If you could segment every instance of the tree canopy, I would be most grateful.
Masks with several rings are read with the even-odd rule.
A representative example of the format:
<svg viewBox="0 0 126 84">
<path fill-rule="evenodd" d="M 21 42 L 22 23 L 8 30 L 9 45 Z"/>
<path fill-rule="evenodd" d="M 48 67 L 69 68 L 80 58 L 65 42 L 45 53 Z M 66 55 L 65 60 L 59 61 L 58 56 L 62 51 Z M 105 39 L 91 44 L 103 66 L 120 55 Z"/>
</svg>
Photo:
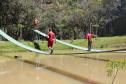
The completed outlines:
<svg viewBox="0 0 126 84">
<path fill-rule="evenodd" d="M 18 39 L 19 37 L 23 38 L 28 37 L 26 36 L 31 34 L 29 34 L 25 34 L 26 30 L 29 33 L 30 33 L 30 29 L 34 27 L 32 25 L 32 21 L 36 16 L 40 21 L 40 30 L 46 32 L 47 27 L 51 27 L 56 34 L 58 38 L 63 39 L 68 39 L 73 38 L 71 39 L 83 38 L 83 36 L 87 31 L 91 31 L 95 34 L 97 34 L 101 36 L 106 35 L 122 35 L 126 34 L 125 28 L 126 24 L 125 25 L 126 13 L 126 0 L 0 0 L 1 1 L 0 6 L 0 25 L 9 35 L 13 36 Z"/>
</svg>

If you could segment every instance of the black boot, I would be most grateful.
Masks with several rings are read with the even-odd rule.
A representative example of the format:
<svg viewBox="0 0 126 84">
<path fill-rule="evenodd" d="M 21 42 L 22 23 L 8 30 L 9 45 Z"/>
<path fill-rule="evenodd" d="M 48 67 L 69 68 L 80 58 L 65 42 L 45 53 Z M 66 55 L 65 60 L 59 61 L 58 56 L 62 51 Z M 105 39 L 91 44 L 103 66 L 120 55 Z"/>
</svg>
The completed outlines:
<svg viewBox="0 0 126 84">
<path fill-rule="evenodd" d="M 41 50 L 39 44 L 36 42 L 34 42 L 34 47 L 39 50 Z"/>
<path fill-rule="evenodd" d="M 52 48 L 50 54 L 54 53 L 53 52 L 53 49 Z"/>
</svg>

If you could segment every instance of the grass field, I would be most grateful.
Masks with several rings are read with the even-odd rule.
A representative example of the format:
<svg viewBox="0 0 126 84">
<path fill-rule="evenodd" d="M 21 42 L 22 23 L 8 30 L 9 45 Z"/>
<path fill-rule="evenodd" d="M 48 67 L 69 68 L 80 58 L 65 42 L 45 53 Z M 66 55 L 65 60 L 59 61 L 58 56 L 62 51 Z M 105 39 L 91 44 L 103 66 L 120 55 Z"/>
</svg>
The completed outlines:
<svg viewBox="0 0 126 84">
<path fill-rule="evenodd" d="M 98 37 L 93 39 L 93 45 L 92 43 L 93 48 L 104 49 L 117 49 L 126 48 L 126 36 L 116 36 L 112 37 Z M 6 41 L 0 41 L 0 51 L 25 51 L 25 49 L 18 47 L 14 44 L 10 42 Z M 87 40 L 85 39 L 76 39 L 78 40 L 74 40 L 72 43 L 71 40 L 63 40 L 66 42 L 74 44 L 79 46 L 86 47 L 87 47 Z M 55 51 L 56 50 L 59 50 L 72 49 L 71 47 L 61 44 L 57 42 L 54 46 Z M 47 46 L 47 41 L 39 41 L 39 43 L 41 47 L 42 50 L 46 50 L 48 49 Z M 34 47 L 32 42 L 24 41 L 19 41 L 29 46 Z"/>
<path fill-rule="evenodd" d="M 52 66 L 56 68 L 59 68 L 65 71 L 66 70 L 67 72 L 67 70 L 71 73 L 75 73 L 78 75 L 86 77 L 90 79 L 94 74 L 93 80 L 95 78 L 102 82 L 106 82 L 106 80 L 99 80 L 99 78 L 105 79 L 107 77 L 109 80 L 109 77 L 106 76 L 107 67 L 107 62 L 109 61 L 118 60 L 122 60 L 126 59 L 126 53 L 104 52 L 106 53 L 92 53 L 81 50 L 73 49 L 70 47 L 57 43 L 54 46 L 54 53 L 53 55 L 49 55 L 39 54 L 32 52 L 30 52 L 24 49 L 19 47 L 12 43 L 7 41 L 0 41 L 0 62 L 1 64 L 5 62 L 3 61 L 7 61 L 9 63 L 10 60 L 15 60 L 14 57 L 17 56 L 21 56 L 22 58 L 22 59 L 31 61 L 36 62 L 39 58 L 41 61 L 41 63 L 45 63 L 47 65 Z M 104 49 L 121 49 L 126 48 L 126 36 L 116 36 L 114 37 L 102 37 L 94 38 L 93 41 L 93 48 Z M 73 40 L 72 44 L 76 44 L 75 45 L 87 47 L 87 40 L 83 39 Z M 39 45 L 40 44 L 42 50 L 47 50 L 47 41 L 39 41 Z M 124 76 L 126 75 L 122 75 L 126 72 L 124 71 L 121 72 L 124 73 L 120 75 L 120 72 L 118 78 L 121 82 L 123 82 L 122 84 L 126 81 L 122 79 L 126 77 Z M 24 41 L 19 41 L 29 46 L 34 47 L 32 42 Z M 71 41 L 69 40 L 63 40 L 66 42 L 71 43 Z M 99 75 L 99 72 L 102 72 L 101 75 Z M 92 71 L 93 69 L 94 73 L 92 73 Z M 107 82 L 109 82 L 111 81 L 107 80 Z M 119 84 L 118 82 L 114 84 Z M 9 66 L 8 63 L 7 66 Z M 107 84 L 109 83 L 105 83 Z M 87 72 L 88 71 L 90 72 Z"/>
<path fill-rule="evenodd" d="M 126 48 L 126 36 L 117 36 L 113 37 L 98 37 L 93 39 L 93 48 L 104 49 L 117 49 Z M 60 54 L 66 56 L 64 55 L 68 55 L 68 56 L 73 54 L 77 54 L 77 56 L 90 56 L 88 55 L 95 57 L 96 55 L 96 57 L 103 56 L 103 57 L 106 56 L 122 56 L 122 59 L 125 55 L 125 53 L 93 53 L 90 55 L 90 53 L 80 50 L 72 49 L 72 48 L 65 45 L 61 44 L 57 42 L 54 46 L 54 54 L 58 54 L 54 56 L 59 56 Z M 24 49 L 19 47 L 12 43 L 8 41 L 0 41 L 0 49 L 1 57 L 3 52 L 4 56 L 6 52 L 8 56 L 9 55 L 11 56 L 20 55 L 25 57 L 25 59 L 32 59 L 30 58 L 35 57 L 35 55 L 25 51 L 28 51 Z M 87 46 L 87 40 L 85 39 L 77 39 L 79 40 L 75 40 L 71 43 L 74 44 L 80 46 L 88 47 Z M 41 47 L 42 50 L 48 50 L 47 45 L 47 41 L 39 41 L 39 43 Z M 32 42 L 24 41 L 19 41 L 29 46 L 34 47 Z M 66 42 L 70 43 L 72 42 L 69 40 L 63 40 Z M 81 53 L 86 53 L 85 55 L 83 54 L 78 54 Z M 45 57 L 47 56 L 43 56 L 42 54 L 42 58 Z M 1 58 L 2 60 L 2 57 Z"/>
</svg>

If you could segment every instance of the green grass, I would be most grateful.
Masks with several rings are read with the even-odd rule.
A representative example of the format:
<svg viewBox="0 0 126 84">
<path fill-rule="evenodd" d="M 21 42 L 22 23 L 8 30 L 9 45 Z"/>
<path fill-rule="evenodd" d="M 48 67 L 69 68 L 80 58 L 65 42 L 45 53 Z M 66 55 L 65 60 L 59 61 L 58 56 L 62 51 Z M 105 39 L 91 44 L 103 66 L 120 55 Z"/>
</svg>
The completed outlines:
<svg viewBox="0 0 126 84">
<path fill-rule="evenodd" d="M 93 39 L 93 48 L 109 49 L 115 49 L 126 48 L 126 36 L 116 36 L 112 37 L 98 37 Z M 25 49 L 21 48 L 10 42 L 6 41 L 0 41 L 0 51 L 25 51 Z M 85 39 L 77 39 L 79 40 L 74 40 L 72 43 L 73 44 L 84 47 L 87 47 L 87 40 Z M 61 50 L 72 49 L 71 47 L 61 44 L 57 42 L 54 46 L 55 49 L 57 50 Z M 41 47 L 42 50 L 46 50 L 48 49 L 47 46 L 47 41 L 39 41 L 39 43 Z M 34 47 L 32 42 L 24 41 L 19 41 L 29 46 Z M 72 42 L 69 40 L 63 40 L 66 42 L 70 43 Z"/>
<path fill-rule="evenodd" d="M 95 47 L 102 48 L 126 48 L 126 36 L 117 36 L 113 37 L 106 37 L 96 38 L 94 41 L 95 44 L 94 45 Z"/>
<path fill-rule="evenodd" d="M 93 43 L 92 44 L 93 48 L 102 48 L 107 49 L 105 48 L 110 49 L 108 48 L 113 49 L 122 48 L 126 48 L 126 36 L 115 36 L 113 37 L 98 37 L 93 39 Z M 87 40 L 85 39 L 79 39 L 81 40 L 76 40 L 72 43 L 79 46 L 81 46 L 87 47 Z"/>
</svg>

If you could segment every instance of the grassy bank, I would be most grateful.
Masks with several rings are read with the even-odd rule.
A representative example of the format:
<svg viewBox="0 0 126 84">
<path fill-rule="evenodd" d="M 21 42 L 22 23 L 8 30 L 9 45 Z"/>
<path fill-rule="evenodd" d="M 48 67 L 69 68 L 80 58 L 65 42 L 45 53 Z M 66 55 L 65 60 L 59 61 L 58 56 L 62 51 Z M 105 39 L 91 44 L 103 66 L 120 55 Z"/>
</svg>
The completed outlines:
<svg viewBox="0 0 126 84">
<path fill-rule="evenodd" d="M 126 36 L 116 36 L 112 37 L 98 37 L 93 39 L 93 48 L 108 49 L 115 49 L 126 48 Z M 6 41 L 0 41 L 0 51 L 25 51 L 25 49 L 18 47 L 14 44 L 10 42 Z M 87 40 L 85 39 L 77 39 L 79 40 L 74 40 L 72 43 L 71 40 L 63 40 L 66 42 L 74 44 L 79 46 L 86 47 L 87 47 Z M 73 49 L 72 48 L 65 45 L 61 44 L 57 42 L 54 47 L 57 51 L 58 50 Z M 39 43 L 41 47 L 42 50 L 46 50 L 48 49 L 47 46 L 47 41 L 39 41 Z M 19 41 L 29 46 L 34 47 L 32 42 L 24 41 Z"/>
</svg>

